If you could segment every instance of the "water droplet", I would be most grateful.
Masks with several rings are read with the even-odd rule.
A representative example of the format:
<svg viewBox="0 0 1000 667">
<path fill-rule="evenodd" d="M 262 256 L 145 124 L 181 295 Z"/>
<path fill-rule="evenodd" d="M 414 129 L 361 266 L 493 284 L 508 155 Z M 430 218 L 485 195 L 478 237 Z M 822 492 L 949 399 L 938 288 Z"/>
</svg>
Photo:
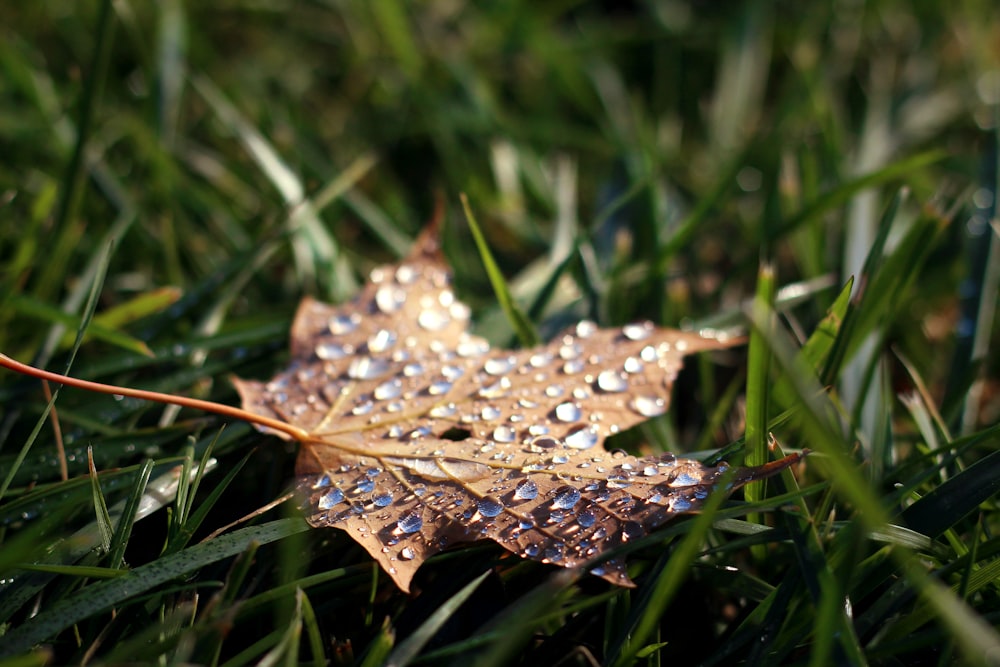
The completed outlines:
<svg viewBox="0 0 1000 667">
<path fill-rule="evenodd" d="M 656 465 L 646 465 L 643 469 L 643 476 L 652 476 L 656 475 L 658 471 Z"/>
<path fill-rule="evenodd" d="M 525 555 L 532 558 L 536 557 L 540 551 L 539 544 L 533 543 L 526 546 L 524 550 Z"/>
<path fill-rule="evenodd" d="M 500 409 L 495 406 L 485 406 L 481 411 L 481 418 L 485 421 L 491 421 L 497 419 L 501 416 L 502 412 Z"/>
<path fill-rule="evenodd" d="M 373 395 L 376 400 L 387 400 L 399 397 L 402 392 L 402 382 L 398 379 L 394 378 L 379 385 L 373 390 Z"/>
<path fill-rule="evenodd" d="M 585 367 L 584 361 L 580 359 L 576 359 L 565 362 L 562 369 L 565 374 L 570 375 L 580 373 Z"/>
<path fill-rule="evenodd" d="M 374 505 L 380 508 L 385 507 L 391 504 L 393 499 L 392 494 L 386 493 L 376 496 L 373 500 Z"/>
<path fill-rule="evenodd" d="M 328 323 L 328 328 L 333 335 L 341 335 L 351 333 L 357 328 L 361 321 L 361 316 L 357 313 L 348 314 L 338 314 L 331 317 Z"/>
<path fill-rule="evenodd" d="M 417 272 L 411 265 L 403 264 L 396 269 L 395 276 L 398 282 L 403 285 L 408 285 L 413 283 L 417 276 Z"/>
<path fill-rule="evenodd" d="M 554 438 L 546 435 L 542 435 L 531 440 L 529 444 L 535 450 L 540 451 L 543 449 L 551 449 L 559 446 L 560 442 Z"/>
<path fill-rule="evenodd" d="M 399 554 L 399 558 L 402 560 L 413 560 L 415 557 L 415 551 L 411 547 L 407 546 L 402 549 Z"/>
<path fill-rule="evenodd" d="M 580 338 L 588 338 L 595 333 L 598 329 L 597 325 L 593 321 L 587 320 L 581 320 L 576 326 L 576 335 Z"/>
<path fill-rule="evenodd" d="M 554 498 L 552 502 L 552 508 L 564 510 L 572 509 L 579 501 L 581 497 L 580 491 L 573 486 L 565 485 L 556 490 Z"/>
<path fill-rule="evenodd" d="M 449 404 L 439 405 L 434 407 L 428 412 L 429 416 L 436 418 L 445 418 L 450 417 L 456 414 L 457 408 L 454 403 L 447 403 Z"/>
<path fill-rule="evenodd" d="M 500 501 L 491 496 L 486 496 L 477 500 L 477 507 L 480 514 L 487 518 L 492 518 L 497 516 L 503 512 L 504 507 Z"/>
<path fill-rule="evenodd" d="M 344 500 L 344 493 L 338 488 L 332 488 L 321 496 L 318 502 L 319 509 L 324 510 L 330 509 Z"/>
<path fill-rule="evenodd" d="M 423 520 L 420 515 L 412 511 L 403 515 L 397 522 L 397 529 L 403 533 L 410 534 L 419 531 L 423 525 Z"/>
<path fill-rule="evenodd" d="M 388 285 L 384 285 L 376 291 L 375 299 L 378 309 L 385 314 L 392 314 L 398 311 L 406 301 L 406 293 L 397 287 Z"/>
<path fill-rule="evenodd" d="M 490 375 L 497 376 L 501 376 L 511 371 L 515 364 L 515 357 L 507 357 L 505 358 L 495 358 L 487 359 L 483 367 L 485 372 Z"/>
<path fill-rule="evenodd" d="M 642 360 L 648 363 L 651 363 L 656 361 L 658 357 L 658 354 L 655 348 L 652 346 L 646 345 L 640 352 L 640 356 Z"/>
<path fill-rule="evenodd" d="M 550 562 L 555 563 L 560 562 L 563 558 L 563 550 L 561 545 L 553 545 L 545 549 L 543 556 L 544 559 Z"/>
<path fill-rule="evenodd" d="M 551 398 L 557 398 L 562 396 L 566 392 L 561 386 L 557 385 L 550 385 L 544 391 L 545 395 Z"/>
<path fill-rule="evenodd" d="M 582 450 L 591 448 L 597 444 L 599 440 L 599 434 L 596 426 L 592 425 L 588 426 L 580 426 L 571 430 L 564 439 L 566 445 L 573 449 Z"/>
<path fill-rule="evenodd" d="M 678 498 L 673 498 L 670 504 L 673 511 L 678 512 L 682 512 L 690 510 L 693 504 L 686 498 L 676 497 Z"/>
<path fill-rule="evenodd" d="M 555 407 L 554 414 L 556 419 L 563 422 L 571 422 L 579 420 L 583 414 L 580 407 L 578 404 L 570 402 L 564 402 Z"/>
<path fill-rule="evenodd" d="M 343 345 L 331 342 L 325 342 L 317 345 L 314 350 L 317 357 L 323 360 L 337 360 L 343 358 L 351 353 L 352 349 L 348 346 Z"/>
<path fill-rule="evenodd" d="M 652 333 L 652 325 L 648 322 L 627 324 L 622 329 L 622 333 L 628 340 L 639 341 L 649 338 Z"/>
<path fill-rule="evenodd" d="M 617 371 L 611 370 L 605 370 L 600 373 L 597 378 L 597 387 L 601 390 L 608 393 L 617 393 L 625 391 L 628 387 L 628 383 L 625 376 Z"/>
<path fill-rule="evenodd" d="M 467 358 L 478 357 L 484 355 L 489 352 L 489 343 L 484 339 L 472 336 L 460 341 L 456 349 L 457 354 L 462 357 Z"/>
<path fill-rule="evenodd" d="M 529 434 L 533 436 L 547 435 L 550 431 L 549 427 L 542 424 L 531 424 L 528 429 Z"/>
<path fill-rule="evenodd" d="M 585 509 L 577 514 L 577 523 L 583 528 L 590 528 L 596 521 L 596 515 L 591 509 Z"/>
<path fill-rule="evenodd" d="M 410 363 L 403 367 L 403 375 L 407 377 L 415 377 L 424 374 L 424 368 L 421 364 L 417 363 Z"/>
<path fill-rule="evenodd" d="M 529 365 L 535 368 L 541 368 L 546 366 L 551 362 L 553 357 L 550 353 L 544 352 L 533 354 L 529 359 Z"/>
<path fill-rule="evenodd" d="M 493 439 L 499 443 L 508 443 L 516 441 L 516 432 L 514 428 L 506 425 L 501 425 L 496 428 L 493 433 Z"/>
<path fill-rule="evenodd" d="M 537 485 L 532 479 L 526 479 L 519 483 L 515 490 L 514 498 L 520 500 L 531 500 L 538 496 L 538 491 Z"/>
<path fill-rule="evenodd" d="M 362 356 L 353 359 L 348 369 L 348 376 L 354 379 L 360 379 L 364 380 L 377 378 L 386 374 L 389 370 L 389 362 L 384 359 Z"/>
<path fill-rule="evenodd" d="M 478 392 L 478 395 L 483 398 L 501 398 L 507 395 L 512 385 L 511 381 L 508 377 L 504 376 L 490 386 L 481 388 Z"/>
<path fill-rule="evenodd" d="M 430 395 L 439 395 L 447 393 L 452 388 L 452 383 L 445 380 L 437 380 L 429 385 L 427 390 Z"/>
<path fill-rule="evenodd" d="M 329 486 L 332 482 L 329 475 L 323 474 L 312 486 L 313 489 L 316 490 Z"/>
<path fill-rule="evenodd" d="M 623 367 L 626 373 L 632 373 L 630 374 L 640 373 L 643 369 L 644 365 L 642 361 L 635 357 L 628 357 L 625 361 Z"/>
<path fill-rule="evenodd" d="M 683 472 L 670 482 L 670 486 L 677 487 L 693 486 L 700 483 L 700 479 L 693 476 L 688 473 Z"/>
<path fill-rule="evenodd" d="M 566 361 L 575 359 L 579 357 L 583 350 L 582 346 L 577 343 L 566 343 L 560 347 L 559 352 L 560 358 Z"/>
<path fill-rule="evenodd" d="M 429 310 L 422 310 L 418 317 L 418 322 L 419 326 L 428 331 L 440 331 L 447 327 L 451 320 L 450 314 L 444 310 L 431 309 Z"/>
<path fill-rule="evenodd" d="M 398 337 L 395 332 L 385 329 L 381 329 L 369 338 L 367 344 L 370 351 L 374 353 L 379 353 L 384 352 L 393 346 L 396 342 Z"/>
<path fill-rule="evenodd" d="M 631 402 L 630 407 L 639 414 L 646 417 L 653 417 L 661 415 L 665 413 L 667 409 L 666 401 L 662 397 L 654 396 L 638 396 Z"/>
<path fill-rule="evenodd" d="M 361 493 L 369 493 L 373 491 L 375 484 L 373 480 L 366 478 L 357 483 L 356 492 Z"/>
</svg>

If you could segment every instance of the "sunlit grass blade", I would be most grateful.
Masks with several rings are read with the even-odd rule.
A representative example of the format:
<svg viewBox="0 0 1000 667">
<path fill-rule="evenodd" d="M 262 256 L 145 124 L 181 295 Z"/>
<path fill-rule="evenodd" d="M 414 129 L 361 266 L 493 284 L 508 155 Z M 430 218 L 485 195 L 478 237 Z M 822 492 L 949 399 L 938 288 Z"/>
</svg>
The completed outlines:
<svg viewBox="0 0 1000 667">
<path fill-rule="evenodd" d="M 746 393 L 745 466 L 759 466 L 768 462 L 767 444 L 768 440 L 767 424 L 770 389 L 770 356 L 766 340 L 778 322 L 772 308 L 775 289 L 775 275 L 773 265 L 763 261 L 759 270 L 756 294 L 752 307 L 756 319 L 769 327 L 765 332 L 755 328 L 751 331 L 748 354 L 747 387 Z M 747 484 L 744 488 L 744 495 L 748 502 L 753 503 L 764 497 L 765 482 L 761 480 Z M 755 553 L 756 558 L 763 558 L 765 554 L 758 549 Z M 758 519 L 751 515 L 750 520 L 754 521 Z"/>
</svg>

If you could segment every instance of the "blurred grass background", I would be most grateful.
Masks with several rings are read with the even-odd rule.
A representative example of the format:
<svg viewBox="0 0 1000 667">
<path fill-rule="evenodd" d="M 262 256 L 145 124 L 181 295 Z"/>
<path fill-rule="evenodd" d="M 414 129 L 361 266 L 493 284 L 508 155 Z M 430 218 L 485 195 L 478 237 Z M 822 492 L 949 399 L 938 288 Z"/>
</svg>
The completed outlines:
<svg viewBox="0 0 1000 667">
<path fill-rule="evenodd" d="M 466 192 L 514 294 L 545 338 L 583 316 L 607 326 L 645 317 L 668 325 L 753 325 L 750 352 L 694 361 L 678 383 L 672 413 L 622 438 L 621 447 L 707 456 L 724 445 L 730 460 L 764 458 L 770 431 L 787 447 L 815 449 L 800 477 L 746 492 L 750 505 L 726 508 L 712 530 L 679 520 L 632 554 L 638 590 L 620 591 L 537 564 L 512 564 L 489 544 L 437 557 L 422 570 L 421 594 L 403 597 L 339 531 L 304 531 L 297 518 L 265 517 L 205 548 L 192 546 L 206 534 L 283 494 L 291 477 L 295 448 L 205 415 L 66 390 L 55 403 L 66 451 L 61 458 L 38 382 L 0 376 L 0 617 L 9 659 L 35 662 L 380 663 L 573 664 L 762 664 L 996 664 L 998 426 L 996 194 L 1000 108 L 1000 10 L 990 2 L 910 3 L 895 1 L 543 3 L 229 1 L 212 3 L 39 0 L 0 8 L 0 350 L 20 360 L 63 371 L 89 304 L 93 316 L 72 365 L 74 376 L 235 403 L 227 373 L 264 378 L 283 365 L 290 317 L 304 293 L 339 302 L 351 296 L 372 266 L 401 256 L 441 196 L 446 205 L 445 243 L 461 296 L 473 305 L 480 331 L 498 345 L 516 339 L 494 297 L 462 215 L 458 194 Z M 131 526 L 141 497 L 157 491 L 168 507 Z M 178 462 L 200 481 L 171 501 Z M 440 630 L 422 623 L 435 609 L 452 618 Z M 89 445 L 100 483 L 87 479 Z"/>
</svg>

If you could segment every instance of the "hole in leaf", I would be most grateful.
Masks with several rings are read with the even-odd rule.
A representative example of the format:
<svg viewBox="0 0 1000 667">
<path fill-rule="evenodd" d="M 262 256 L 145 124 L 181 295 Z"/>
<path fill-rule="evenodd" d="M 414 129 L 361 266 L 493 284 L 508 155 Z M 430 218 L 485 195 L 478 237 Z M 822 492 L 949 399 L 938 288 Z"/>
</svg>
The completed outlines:
<svg viewBox="0 0 1000 667">
<path fill-rule="evenodd" d="M 456 427 L 452 427 L 441 434 L 441 438 L 452 441 L 463 441 L 471 436 L 471 431 L 467 429 Z"/>
</svg>

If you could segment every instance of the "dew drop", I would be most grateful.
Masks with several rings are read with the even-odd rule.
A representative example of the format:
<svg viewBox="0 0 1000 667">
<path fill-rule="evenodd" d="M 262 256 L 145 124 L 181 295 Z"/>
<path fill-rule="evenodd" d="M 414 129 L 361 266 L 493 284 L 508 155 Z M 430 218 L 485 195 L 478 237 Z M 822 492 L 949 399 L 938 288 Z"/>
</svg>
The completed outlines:
<svg viewBox="0 0 1000 667">
<path fill-rule="evenodd" d="M 375 484 L 373 480 L 366 478 L 359 482 L 356 487 L 356 492 L 361 493 L 369 493 L 373 491 Z"/>
<path fill-rule="evenodd" d="M 675 487 L 682 487 L 698 485 L 701 480 L 685 472 L 678 475 L 675 479 L 670 482 L 670 486 Z"/>
<path fill-rule="evenodd" d="M 666 402 L 662 397 L 652 396 L 638 396 L 630 403 L 630 407 L 639 414 L 645 417 L 653 417 L 661 415 L 665 413 L 667 409 Z"/>
<path fill-rule="evenodd" d="M 597 387 L 601 390 L 608 393 L 619 393 L 625 391 L 628 387 L 628 383 L 626 377 L 617 371 L 611 370 L 605 370 L 600 373 L 597 378 Z"/>
<path fill-rule="evenodd" d="M 583 528 L 590 528 L 596 521 L 596 515 L 591 509 L 585 509 L 577 514 L 577 523 Z"/>
<path fill-rule="evenodd" d="M 457 406 L 453 403 L 448 403 L 443 405 L 438 405 L 432 408 L 429 412 L 429 416 L 436 418 L 447 418 L 455 415 L 457 411 Z"/>
<path fill-rule="evenodd" d="M 479 357 L 489 352 L 489 345 L 486 340 L 478 337 L 469 337 L 459 342 L 455 352 L 460 356 L 466 358 Z"/>
<path fill-rule="evenodd" d="M 423 520 L 419 514 L 411 511 L 403 515 L 397 522 L 397 529 L 403 533 L 410 534 L 419 531 L 423 525 Z"/>
<path fill-rule="evenodd" d="M 403 264 L 396 269 L 395 276 L 398 282 L 403 285 L 408 285 L 413 283 L 417 276 L 417 272 L 411 265 Z"/>
<path fill-rule="evenodd" d="M 580 356 L 583 350 L 582 346 L 577 343 L 568 343 L 561 346 L 559 350 L 559 357 L 565 361 L 576 359 Z"/>
<path fill-rule="evenodd" d="M 316 490 L 327 487 L 331 485 L 332 481 L 328 475 L 324 474 L 312 485 L 312 489 Z"/>
<path fill-rule="evenodd" d="M 628 357 L 625 361 L 623 367 L 626 373 L 634 374 L 642 371 L 644 366 L 643 362 L 637 357 Z"/>
<path fill-rule="evenodd" d="M 357 313 L 352 313 L 348 315 L 344 314 L 333 315 L 328 322 L 328 328 L 331 333 L 335 335 L 344 335 L 352 332 L 357 328 L 361 321 L 361 316 Z"/>
<path fill-rule="evenodd" d="M 392 494 L 387 493 L 376 496 L 373 500 L 374 505 L 380 508 L 388 506 L 392 503 L 393 498 Z"/>
<path fill-rule="evenodd" d="M 580 491 L 574 487 L 566 485 L 556 490 L 552 505 L 553 509 L 565 510 L 572 509 L 579 501 L 581 497 Z"/>
<path fill-rule="evenodd" d="M 679 497 L 673 499 L 671 503 L 671 509 L 676 512 L 682 512 L 690 510 L 693 504 L 688 500 L 684 498 Z"/>
<path fill-rule="evenodd" d="M 443 310 L 432 309 L 430 310 L 422 310 L 418 317 L 418 322 L 419 326 L 428 331 L 440 331 L 447 327 L 451 320 L 449 313 Z"/>
<path fill-rule="evenodd" d="M 351 353 L 350 347 L 336 343 L 330 342 L 319 343 L 315 348 L 315 353 L 318 358 L 324 360 L 336 360 L 341 359 Z"/>
<path fill-rule="evenodd" d="M 546 366 L 551 362 L 553 357 L 550 353 L 545 352 L 543 353 L 537 353 L 532 355 L 529 359 L 529 365 L 535 368 L 541 368 Z"/>
<path fill-rule="evenodd" d="M 640 356 L 642 360 L 648 363 L 651 363 L 656 361 L 658 357 L 656 350 L 653 346 L 647 345 L 640 352 Z"/>
<path fill-rule="evenodd" d="M 545 435 L 544 435 L 531 439 L 529 445 L 533 450 L 538 451 L 545 449 L 557 448 L 560 444 L 559 441 L 552 437 Z"/>
<path fill-rule="evenodd" d="M 588 320 L 581 320 L 576 326 L 576 334 L 579 338 L 586 339 L 593 335 L 598 329 L 597 325 L 592 321 Z"/>
<path fill-rule="evenodd" d="M 505 358 L 495 358 L 487 359 L 483 368 L 487 374 L 495 376 L 501 376 L 511 371 L 515 364 L 515 357 L 507 357 Z"/>
<path fill-rule="evenodd" d="M 405 302 L 406 298 L 406 293 L 397 287 L 388 285 L 384 285 L 376 291 L 375 299 L 378 309 L 385 314 L 391 314 L 397 312 Z"/>
<path fill-rule="evenodd" d="M 446 380 L 437 380 L 429 385 L 427 390 L 430 395 L 439 395 L 447 393 L 452 388 L 452 383 Z"/>
<path fill-rule="evenodd" d="M 324 510 L 330 509 L 344 500 L 344 493 L 338 488 L 332 488 L 321 496 L 318 502 L 319 509 Z"/>
<path fill-rule="evenodd" d="M 381 329 L 369 338 L 367 342 L 369 350 L 374 353 L 379 353 L 384 352 L 393 346 L 396 342 L 398 337 L 395 332 L 385 329 Z"/>
<path fill-rule="evenodd" d="M 481 388 L 478 392 L 478 395 L 483 398 L 501 398 L 507 395 L 512 385 L 511 381 L 508 377 L 504 376 L 490 386 Z"/>
<path fill-rule="evenodd" d="M 526 479 L 519 483 L 515 490 L 514 498 L 520 500 L 531 500 L 538 496 L 538 491 L 537 485 L 532 479 Z"/>
<path fill-rule="evenodd" d="M 597 426 L 591 425 L 589 426 L 580 426 L 572 429 L 564 439 L 565 444 L 572 449 L 581 450 L 589 449 L 597 444 L 599 440 Z"/>
<path fill-rule="evenodd" d="M 656 465 L 646 465 L 643 469 L 643 476 L 652 476 L 656 475 L 658 471 Z"/>
<path fill-rule="evenodd" d="M 574 359 L 568 361 L 564 364 L 562 369 L 565 374 L 570 375 L 580 373 L 585 367 L 584 361 L 580 359 Z"/>
<path fill-rule="evenodd" d="M 495 406 L 485 406 L 481 411 L 481 418 L 485 421 L 490 421 L 498 419 L 501 416 L 502 412 L 500 409 Z"/>
<path fill-rule="evenodd" d="M 579 420 L 582 415 L 581 407 L 577 404 L 572 402 L 564 402 L 555 407 L 554 414 L 556 419 L 563 422 L 571 422 Z"/>
<path fill-rule="evenodd" d="M 496 428 L 493 433 L 493 439 L 499 443 L 508 443 L 516 441 L 516 432 L 514 428 L 506 425 L 501 425 Z"/>
<path fill-rule="evenodd" d="M 354 379 L 359 379 L 364 380 L 377 378 L 386 374 L 389 370 L 389 362 L 384 359 L 361 356 L 353 359 L 348 369 L 348 376 Z"/>
<path fill-rule="evenodd" d="M 407 561 L 415 559 L 415 552 L 412 548 L 407 546 L 402 549 L 399 554 L 399 559 Z"/>
<path fill-rule="evenodd" d="M 387 400 L 397 398 L 402 394 L 402 382 L 398 379 L 392 379 L 381 384 L 376 387 L 373 392 L 373 395 L 376 400 Z"/>
<path fill-rule="evenodd" d="M 525 555 L 531 558 L 535 558 L 539 554 L 540 550 L 539 545 L 535 543 L 533 543 L 526 546 L 524 550 Z"/>
<path fill-rule="evenodd" d="M 410 363 L 403 367 L 403 372 L 404 376 L 409 377 L 415 377 L 424 374 L 424 368 L 421 364 L 417 363 Z"/>
<path fill-rule="evenodd" d="M 554 563 L 560 562 L 564 556 L 562 548 L 560 545 L 554 545 L 545 549 L 543 557 L 548 561 Z"/>
<path fill-rule="evenodd" d="M 504 507 L 500 501 L 491 496 L 486 496 L 477 500 L 477 508 L 480 514 L 487 518 L 492 518 L 497 516 L 503 512 Z"/>
<path fill-rule="evenodd" d="M 556 385 L 549 385 L 544 391 L 545 395 L 551 398 L 557 398 L 562 396 L 565 392 L 562 386 Z"/>
<path fill-rule="evenodd" d="M 622 333 L 627 339 L 635 341 L 641 341 L 649 338 L 652 332 L 652 325 L 648 322 L 627 324 L 622 329 Z"/>
</svg>

